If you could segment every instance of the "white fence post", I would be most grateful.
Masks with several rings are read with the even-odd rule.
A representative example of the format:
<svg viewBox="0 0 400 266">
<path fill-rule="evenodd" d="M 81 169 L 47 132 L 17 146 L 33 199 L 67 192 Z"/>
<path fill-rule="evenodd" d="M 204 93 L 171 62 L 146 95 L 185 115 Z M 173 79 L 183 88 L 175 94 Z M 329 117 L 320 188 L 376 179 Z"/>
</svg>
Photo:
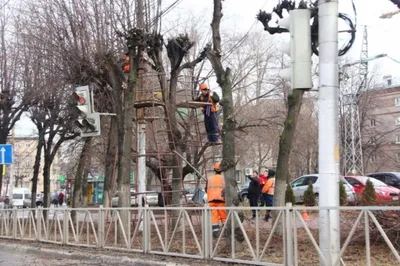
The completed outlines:
<svg viewBox="0 0 400 266">
<path fill-rule="evenodd" d="M 64 209 L 63 212 L 63 233 L 62 244 L 68 244 L 69 240 L 68 238 L 69 234 L 69 222 L 69 211 L 66 209 Z"/>
<path fill-rule="evenodd" d="M 292 203 L 286 203 L 285 217 L 286 225 L 286 257 L 287 255 L 286 261 L 288 266 L 293 266 L 294 264 L 294 259 L 293 254 L 294 256 L 293 247 L 293 231 L 292 233 L 293 228 L 292 223 L 293 223 L 292 218 Z"/>
<path fill-rule="evenodd" d="M 99 247 L 103 248 L 105 244 L 104 245 L 105 241 L 104 238 L 105 218 L 104 212 L 103 205 L 101 205 L 99 206 L 98 221 L 98 241 Z"/>
<path fill-rule="evenodd" d="M 40 241 L 41 235 L 41 223 L 42 209 L 43 208 L 40 207 L 36 208 L 36 241 Z"/>
<path fill-rule="evenodd" d="M 12 235 L 15 240 L 17 236 L 17 209 L 15 206 L 13 209 L 13 217 L 12 215 L 13 219 L 12 221 L 13 223 L 13 228 Z"/>
</svg>

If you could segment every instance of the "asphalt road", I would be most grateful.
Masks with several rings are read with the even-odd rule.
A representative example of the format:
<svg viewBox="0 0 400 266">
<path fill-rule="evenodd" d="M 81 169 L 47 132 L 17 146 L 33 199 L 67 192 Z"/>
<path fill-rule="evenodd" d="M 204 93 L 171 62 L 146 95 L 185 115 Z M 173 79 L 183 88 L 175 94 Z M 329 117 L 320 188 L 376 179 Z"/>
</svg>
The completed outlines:
<svg viewBox="0 0 400 266">
<path fill-rule="evenodd" d="M 52 254 L 37 254 L 26 252 L 22 252 L 19 250 L 15 250 L 15 252 L 11 252 L 8 250 L 0 250 L 0 266 L 19 266 L 32 265 L 30 266 L 37 265 L 69 265 L 106 265 L 104 264 L 94 263 L 82 261 L 82 259 L 66 258 L 65 256 L 61 256 L 56 254 L 50 255 Z"/>
<path fill-rule="evenodd" d="M 65 265 L 98 265 L 102 266 L 111 265 L 117 265 L 121 266 L 126 265 L 133 265 L 131 264 L 118 262 L 118 258 L 115 259 L 116 263 L 104 262 L 100 259 L 88 260 L 87 258 L 83 258 L 79 256 L 67 256 L 60 254 L 55 253 L 51 254 L 50 253 L 32 252 L 21 249 L 14 249 L 12 253 L 10 250 L 4 250 L 0 248 L 0 266 L 42 266 Z"/>
</svg>

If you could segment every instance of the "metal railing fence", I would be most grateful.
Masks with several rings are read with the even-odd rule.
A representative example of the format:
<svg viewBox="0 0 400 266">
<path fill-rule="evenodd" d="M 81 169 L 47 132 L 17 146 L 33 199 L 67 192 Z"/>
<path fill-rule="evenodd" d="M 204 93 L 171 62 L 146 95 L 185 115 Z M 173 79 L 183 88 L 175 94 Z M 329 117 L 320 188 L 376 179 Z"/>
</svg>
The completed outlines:
<svg viewBox="0 0 400 266">
<path fill-rule="evenodd" d="M 376 264 L 374 254 L 382 251 L 382 245 L 386 247 L 387 254 L 394 263 L 400 263 L 399 244 L 391 235 L 400 235 L 400 206 L 348 207 L 329 208 L 313 207 L 293 207 L 289 204 L 284 207 L 267 208 L 263 207 L 226 207 L 227 216 L 225 224 L 221 224 L 219 237 L 213 238 L 211 223 L 211 211 L 219 208 L 210 208 L 207 204 L 203 207 L 168 207 L 162 208 L 154 207 L 132 208 L 75 208 L 0 209 L 0 238 L 19 239 L 70 245 L 126 250 L 148 254 L 155 254 L 259 265 L 313 265 L 321 263 L 325 265 L 351 265 L 352 258 L 351 243 L 359 243 L 364 249 L 365 254 L 355 260 L 365 265 Z M 320 248 L 317 240 L 319 227 L 318 212 L 322 210 L 340 212 L 341 220 L 342 244 L 338 261 L 331 261 L 331 253 L 327 259 Z M 261 219 L 267 209 L 273 211 L 274 221 L 266 222 Z M 252 210 L 256 210 L 254 219 L 250 218 Z"/>
</svg>

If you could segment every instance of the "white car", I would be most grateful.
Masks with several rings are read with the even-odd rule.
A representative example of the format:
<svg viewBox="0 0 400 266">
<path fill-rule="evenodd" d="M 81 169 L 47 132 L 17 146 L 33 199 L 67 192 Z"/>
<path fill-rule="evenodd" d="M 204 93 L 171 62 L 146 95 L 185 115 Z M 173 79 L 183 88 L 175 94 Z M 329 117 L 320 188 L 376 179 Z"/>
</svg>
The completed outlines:
<svg viewBox="0 0 400 266">
<path fill-rule="evenodd" d="M 12 205 L 18 208 L 23 208 L 30 207 L 31 205 L 31 191 L 27 188 L 13 188 L 12 197 Z"/>
<path fill-rule="evenodd" d="M 311 182 L 313 186 L 313 190 L 316 196 L 317 203 L 318 202 L 320 183 L 319 174 L 311 174 L 309 175 L 305 175 L 298 178 L 294 180 L 290 183 L 291 186 L 297 203 L 303 202 L 303 196 L 305 191 L 307 190 L 309 182 Z M 356 200 L 354 188 L 345 180 L 343 176 L 340 176 L 340 180 L 344 183 L 347 196 L 347 202 L 353 202 Z"/>
<path fill-rule="evenodd" d="M 150 206 L 158 206 L 158 193 L 154 191 L 147 191 L 142 193 L 146 196 L 145 197 L 146 203 Z M 135 190 L 133 189 L 132 188 L 130 192 L 131 198 L 131 202 L 130 206 L 132 207 L 134 206 L 138 206 L 137 198 L 137 194 Z M 112 199 L 112 207 L 118 207 L 118 193 L 116 193 Z"/>
<path fill-rule="evenodd" d="M 131 198 L 130 196 L 131 199 L 130 204 L 131 208 L 132 206 L 136 206 L 137 205 L 136 198 L 136 191 L 132 189 L 130 191 Z M 118 196 L 118 192 L 117 192 L 112 199 L 112 207 L 118 207 L 118 202 L 119 198 Z"/>
</svg>

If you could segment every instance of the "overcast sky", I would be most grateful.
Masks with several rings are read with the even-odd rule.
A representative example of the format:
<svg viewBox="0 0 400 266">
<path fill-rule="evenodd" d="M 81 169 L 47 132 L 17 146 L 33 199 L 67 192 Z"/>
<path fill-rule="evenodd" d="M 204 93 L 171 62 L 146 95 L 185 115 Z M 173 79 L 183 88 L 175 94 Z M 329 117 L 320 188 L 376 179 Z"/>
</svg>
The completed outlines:
<svg viewBox="0 0 400 266">
<path fill-rule="evenodd" d="M 362 34 L 364 24 L 368 27 L 369 56 L 385 53 L 400 61 L 399 29 L 400 25 L 400 14 L 394 16 L 390 19 L 380 19 L 379 17 L 384 13 L 396 10 L 396 7 L 388 0 L 354 0 L 357 13 L 357 39 L 347 56 L 356 62 L 360 58 Z M 280 1 L 277 0 L 225 0 L 223 3 L 223 13 L 222 30 L 228 30 L 239 35 L 251 31 L 267 34 L 263 29 L 262 24 L 256 21 L 255 16 L 260 9 L 270 12 L 275 5 Z M 162 28 L 165 35 L 177 33 L 178 29 L 176 25 L 183 27 L 188 23 L 188 18 L 196 22 L 196 25 L 205 29 L 206 34 L 210 34 L 210 24 L 212 16 L 213 0 L 181 0 L 181 2 L 167 15 Z M 378 68 L 381 75 L 390 75 L 400 77 L 400 65 L 387 58 L 383 58 L 370 63 L 370 69 L 374 68 Z M 25 118 L 17 123 L 16 135 L 32 135 L 32 126 L 29 119 Z M 354 20 L 354 14 L 351 0 L 339 0 L 339 11 L 347 14 Z M 162 0 L 165 8 L 176 0 Z"/>
</svg>

